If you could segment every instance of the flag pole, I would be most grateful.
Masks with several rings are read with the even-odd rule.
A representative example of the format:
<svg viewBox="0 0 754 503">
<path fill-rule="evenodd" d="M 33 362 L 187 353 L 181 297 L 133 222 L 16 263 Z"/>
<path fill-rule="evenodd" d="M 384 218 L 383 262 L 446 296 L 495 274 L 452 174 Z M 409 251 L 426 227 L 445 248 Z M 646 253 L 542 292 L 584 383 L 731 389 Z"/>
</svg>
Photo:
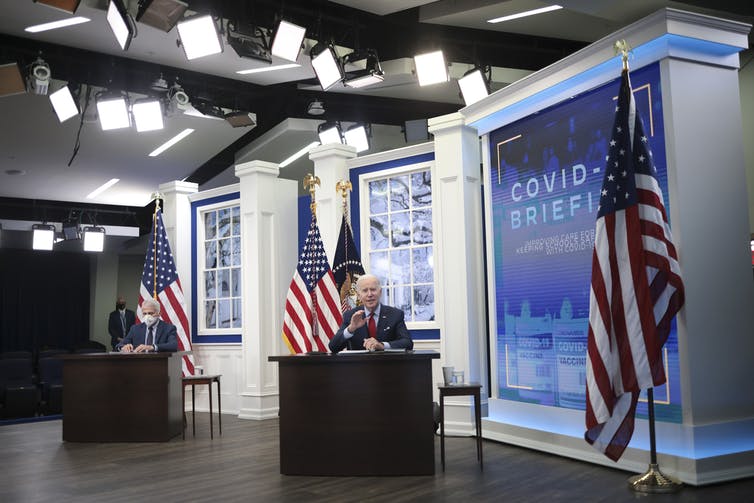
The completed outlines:
<svg viewBox="0 0 754 503">
<path fill-rule="evenodd" d="M 316 186 L 320 185 L 320 178 L 309 173 L 305 177 L 303 183 L 305 189 L 309 191 L 311 200 L 310 207 L 313 221 L 316 221 L 316 211 L 317 205 L 315 197 L 316 191 Z M 318 311 L 316 295 L 312 289 L 311 295 L 312 305 L 312 309 L 311 313 L 312 317 L 312 337 L 319 337 L 317 311 Z"/>
<path fill-rule="evenodd" d="M 351 181 L 341 180 L 336 183 L 336 191 L 340 192 L 342 199 L 342 206 L 344 221 L 346 228 L 343 234 L 343 247 L 345 255 L 345 263 L 349 264 L 349 258 L 348 254 L 349 250 L 348 244 L 348 234 L 350 227 L 350 217 L 348 209 L 348 198 L 349 194 L 352 190 L 352 185 Z M 346 269 L 344 283 L 347 279 L 349 288 L 348 290 L 347 297 L 353 298 L 357 299 L 356 304 L 359 305 L 358 296 L 357 298 L 355 287 L 354 277 L 353 273 Z M 339 292 L 342 298 L 343 293 Z"/>
<path fill-rule="evenodd" d="M 629 486 L 633 491 L 643 493 L 669 493 L 678 491 L 683 485 L 681 482 L 665 475 L 661 472 L 657 462 L 655 432 L 655 423 L 653 393 L 653 388 L 647 388 L 647 400 L 649 431 L 650 445 L 650 463 L 646 472 L 629 478 L 628 482 Z"/>
<path fill-rule="evenodd" d="M 156 192 L 151 195 L 153 201 L 155 201 L 155 208 L 153 216 L 153 251 L 154 249 L 153 258 L 153 297 L 156 301 L 158 299 L 157 292 L 157 252 L 156 254 L 157 246 L 157 214 L 160 208 L 160 202 L 163 196 L 158 192 Z"/>
<path fill-rule="evenodd" d="M 660 470 L 657 462 L 654 407 L 653 392 L 653 388 L 647 388 L 647 402 L 650 448 L 650 461 L 648 469 L 645 473 L 633 476 L 628 479 L 628 485 L 633 491 L 643 493 L 668 493 L 678 491 L 683 484 L 663 474 Z M 620 53 L 622 61 L 622 70 L 627 73 L 629 69 L 628 61 L 629 57 L 630 47 L 624 39 L 615 42 L 614 46 L 616 53 Z"/>
</svg>

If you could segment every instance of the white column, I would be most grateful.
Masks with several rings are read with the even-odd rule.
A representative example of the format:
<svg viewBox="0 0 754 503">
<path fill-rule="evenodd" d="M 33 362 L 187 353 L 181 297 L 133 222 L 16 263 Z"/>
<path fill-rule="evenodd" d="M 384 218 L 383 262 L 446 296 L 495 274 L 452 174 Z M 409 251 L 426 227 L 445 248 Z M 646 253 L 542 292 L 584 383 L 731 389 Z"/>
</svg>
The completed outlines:
<svg viewBox="0 0 754 503">
<path fill-rule="evenodd" d="M 435 154 L 435 172 L 433 176 L 433 199 L 438 210 L 436 227 L 440 227 L 435 242 L 440 261 L 440 283 L 436 286 L 443 296 L 441 317 L 443 329 L 441 340 L 442 363 L 464 371 L 466 381 L 487 382 L 487 375 L 485 338 L 483 257 L 481 183 L 479 140 L 476 129 L 466 126 L 462 115 L 454 113 L 429 120 L 429 131 L 434 134 Z M 473 414 L 470 408 L 471 400 L 466 397 L 454 397 L 446 401 L 446 427 L 450 426 L 449 430 L 471 431 L 473 424 Z"/>
<path fill-rule="evenodd" d="M 320 180 L 320 185 L 317 190 L 315 198 L 317 205 L 317 219 L 323 243 L 327 256 L 331 261 L 334 256 L 342 215 L 342 198 L 336 190 L 336 184 L 342 180 L 348 181 L 349 177 L 348 173 L 347 160 L 357 157 L 355 147 L 338 144 L 329 144 L 316 147 L 310 151 L 309 157 L 314 163 L 314 173 Z"/>
<path fill-rule="evenodd" d="M 243 365 L 241 381 L 239 418 L 248 419 L 263 419 L 277 417 L 278 399 L 278 379 L 277 364 L 267 362 L 268 356 L 281 354 L 282 339 L 281 330 L 287 284 L 283 278 L 290 281 L 296 262 L 296 182 L 278 179 L 279 169 L 277 164 L 260 161 L 252 161 L 235 166 L 235 174 L 240 180 L 243 276 L 242 280 L 243 302 L 243 318 L 242 341 Z"/>
<path fill-rule="evenodd" d="M 192 283 L 191 264 L 192 237 L 191 232 L 191 204 L 188 196 L 198 191 L 198 184 L 189 182 L 173 181 L 159 185 L 158 189 L 164 198 L 162 202 L 163 212 L 163 221 L 168 238 L 178 274 L 186 301 L 186 308 L 188 319 L 191 320 L 191 292 L 193 287 Z"/>
</svg>

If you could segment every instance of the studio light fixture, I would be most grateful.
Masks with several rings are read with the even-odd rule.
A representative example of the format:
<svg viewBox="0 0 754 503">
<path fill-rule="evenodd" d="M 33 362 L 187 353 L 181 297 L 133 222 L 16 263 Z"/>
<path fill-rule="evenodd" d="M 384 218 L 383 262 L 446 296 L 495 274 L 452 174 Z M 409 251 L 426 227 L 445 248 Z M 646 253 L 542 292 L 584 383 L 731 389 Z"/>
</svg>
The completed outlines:
<svg viewBox="0 0 754 503">
<path fill-rule="evenodd" d="M 489 95 L 489 90 L 488 79 L 486 75 L 485 70 L 479 67 L 475 67 L 464 74 L 458 81 L 462 96 L 466 106 L 473 104 Z"/>
<path fill-rule="evenodd" d="M 235 128 L 240 127 L 252 127 L 256 126 L 256 115 L 253 113 L 241 111 L 234 111 L 225 114 L 224 118 L 229 124 Z"/>
<path fill-rule="evenodd" d="M 122 50 L 127 50 L 132 40 L 136 35 L 136 26 L 134 21 L 121 0 L 110 0 L 108 7 L 106 18 L 109 25 L 118 43 Z"/>
<path fill-rule="evenodd" d="M 52 22 L 29 26 L 23 30 L 30 33 L 35 33 L 52 30 L 89 22 L 91 20 L 85 17 L 78 16 Z"/>
<path fill-rule="evenodd" d="M 254 59 L 271 64 L 272 58 L 267 38 L 264 32 L 258 27 L 246 25 L 236 22 L 229 22 L 227 26 L 227 39 L 228 43 L 235 51 L 239 57 Z"/>
<path fill-rule="evenodd" d="M 128 110 L 128 105 L 126 97 L 121 93 L 106 92 L 97 97 L 97 109 L 100 123 L 103 131 L 130 127 L 130 120 Z"/>
<path fill-rule="evenodd" d="M 418 79 L 420 86 L 424 86 L 448 81 L 447 65 L 442 51 L 433 51 L 435 52 L 426 53 L 414 56 L 415 65 Z"/>
<path fill-rule="evenodd" d="M 34 94 L 41 95 L 47 95 L 51 76 L 51 70 L 48 64 L 39 56 L 36 61 L 30 66 L 30 70 L 27 78 L 28 90 Z"/>
<path fill-rule="evenodd" d="M 167 95 L 168 109 L 170 113 L 174 113 L 180 110 L 185 112 L 190 105 L 190 99 L 188 95 L 178 83 L 174 83 L 167 91 Z"/>
<path fill-rule="evenodd" d="M 310 115 L 319 116 L 325 114 L 326 110 L 323 102 L 319 100 L 313 100 L 308 104 L 307 109 L 307 113 Z"/>
<path fill-rule="evenodd" d="M 284 20 L 280 20 L 274 35 L 271 50 L 272 55 L 291 61 L 296 61 L 300 52 L 307 29 Z"/>
<path fill-rule="evenodd" d="M 188 4 L 180 0 L 140 0 L 136 20 L 165 32 L 169 32 L 184 15 L 188 8 Z"/>
<path fill-rule="evenodd" d="M 341 63 L 332 44 L 320 42 L 313 47 L 310 52 L 311 62 L 313 68 L 323 90 L 326 90 L 342 80 L 344 76 Z"/>
<path fill-rule="evenodd" d="M 540 8 L 522 12 L 510 15 L 503 16 L 489 20 L 486 22 L 495 24 L 496 23 L 507 21 L 539 14 L 549 12 L 556 10 L 562 9 L 562 6 L 558 5 L 552 5 Z"/>
<path fill-rule="evenodd" d="M 204 116 L 219 119 L 225 119 L 226 111 L 219 106 L 213 103 L 211 99 L 205 96 L 194 96 L 191 103 L 194 108 Z"/>
<path fill-rule="evenodd" d="M 354 88 L 361 88 L 380 83 L 384 80 L 384 73 L 381 68 L 380 63 L 375 50 L 369 49 L 363 52 L 355 52 L 348 55 L 344 58 L 344 64 L 353 63 L 363 60 L 365 61 L 365 69 L 352 72 L 347 72 L 344 82 L 346 86 Z"/>
<path fill-rule="evenodd" d="M 132 112 L 137 132 L 160 130 L 164 128 L 162 103 L 157 98 L 148 98 L 134 102 L 132 108 Z"/>
<path fill-rule="evenodd" d="M 68 85 L 66 85 L 49 95 L 49 99 L 58 118 L 61 123 L 79 114 L 79 111 L 73 96 Z"/>
<path fill-rule="evenodd" d="M 104 248 L 104 241 L 106 233 L 104 227 L 90 226 L 82 228 L 83 244 L 83 250 L 87 252 L 102 252 Z"/>
<path fill-rule="evenodd" d="M 34 0 L 34 2 L 49 6 L 68 13 L 74 14 L 80 4 L 81 0 Z"/>
<path fill-rule="evenodd" d="M 340 124 L 336 122 L 324 122 L 318 126 L 318 134 L 319 140 L 322 145 L 331 144 L 342 144 L 343 142 L 342 130 Z"/>
<path fill-rule="evenodd" d="M 188 60 L 191 60 L 214 54 L 221 53 L 223 49 L 222 40 L 217 28 L 215 21 L 211 15 L 201 15 L 188 18 L 177 23 L 177 27 L 180 44 L 183 49 Z"/>
<path fill-rule="evenodd" d="M 78 223 L 76 219 L 72 218 L 68 218 L 62 222 L 62 232 L 64 240 L 75 240 L 80 239 L 80 232 Z"/>
<path fill-rule="evenodd" d="M 55 227 L 50 224 L 34 224 L 32 227 L 33 233 L 32 248 L 35 250 L 52 250 L 55 239 Z"/>
<path fill-rule="evenodd" d="M 345 142 L 347 145 L 355 147 L 357 153 L 368 150 L 370 148 L 367 131 L 367 126 L 363 124 L 355 124 L 347 129 L 344 134 Z"/>
</svg>

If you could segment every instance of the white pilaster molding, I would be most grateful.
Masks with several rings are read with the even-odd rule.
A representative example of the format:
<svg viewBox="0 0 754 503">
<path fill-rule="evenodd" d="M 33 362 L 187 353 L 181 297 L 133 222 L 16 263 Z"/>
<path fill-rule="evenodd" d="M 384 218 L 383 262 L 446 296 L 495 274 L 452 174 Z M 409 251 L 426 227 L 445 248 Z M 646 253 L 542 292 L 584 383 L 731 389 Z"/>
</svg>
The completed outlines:
<svg viewBox="0 0 754 503">
<path fill-rule="evenodd" d="M 342 217 L 342 199 L 335 187 L 339 180 L 349 180 L 347 161 L 357 156 L 355 147 L 338 144 L 329 144 L 316 147 L 310 151 L 309 157 L 314 163 L 314 173 L 320 180 L 320 185 L 317 189 L 315 200 L 317 204 L 317 219 L 327 257 L 331 260 L 334 256 L 340 224 Z"/>
<path fill-rule="evenodd" d="M 282 271 L 289 275 L 295 265 L 296 232 L 284 244 L 282 231 L 295 228 L 296 191 L 295 182 L 278 179 L 279 165 L 262 161 L 252 161 L 235 166 L 235 175 L 240 179 L 240 195 L 242 238 L 242 281 L 243 303 L 242 354 L 242 376 L 240 384 L 240 404 L 239 417 L 246 419 L 265 419 L 277 416 L 278 398 L 277 366 L 267 361 L 268 356 L 280 354 L 282 317 L 286 292 L 281 279 Z"/>
<path fill-rule="evenodd" d="M 191 269 L 191 251 L 193 246 L 191 232 L 191 205 L 189 196 L 199 191 L 196 183 L 177 181 L 173 181 L 158 185 L 158 189 L 164 198 L 162 202 L 163 212 L 163 220 L 178 274 L 184 294 L 188 319 L 191 320 L 191 310 L 190 293 L 193 287 Z"/>
<path fill-rule="evenodd" d="M 486 348 L 485 341 L 486 335 L 484 311 L 484 293 L 481 184 L 481 172 L 479 150 L 479 140 L 476 130 L 466 125 L 462 116 L 454 113 L 429 120 L 429 131 L 434 134 L 435 154 L 435 172 L 433 176 L 433 199 L 439 211 L 436 226 L 445 230 L 434 234 L 439 237 L 434 241 L 439 249 L 440 267 L 438 290 L 442 290 L 443 302 L 441 350 L 443 365 L 451 365 L 458 369 L 464 370 L 467 381 L 487 382 Z M 473 416 L 464 413 L 463 423 L 469 422 Z M 457 401 L 450 399 L 451 405 Z"/>
</svg>

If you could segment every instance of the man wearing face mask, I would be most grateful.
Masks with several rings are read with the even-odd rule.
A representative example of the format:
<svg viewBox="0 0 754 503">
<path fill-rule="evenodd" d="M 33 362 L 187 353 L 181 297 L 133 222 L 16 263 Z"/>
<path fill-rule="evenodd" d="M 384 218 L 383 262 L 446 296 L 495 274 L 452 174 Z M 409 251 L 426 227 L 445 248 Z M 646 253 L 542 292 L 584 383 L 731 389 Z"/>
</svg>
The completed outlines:
<svg viewBox="0 0 754 503">
<path fill-rule="evenodd" d="M 116 305 L 116 309 L 109 314 L 108 329 L 111 339 L 112 349 L 116 350 L 117 346 L 128 333 L 131 328 L 135 323 L 136 319 L 135 312 L 126 308 L 126 299 L 121 295 L 117 297 Z"/>
<path fill-rule="evenodd" d="M 160 319 L 160 305 L 157 300 L 150 298 L 143 301 L 141 308 L 144 323 L 134 325 L 129 331 L 127 335 L 117 347 L 122 352 L 133 352 L 137 353 L 150 351 L 169 352 L 177 351 L 177 331 L 175 326 Z"/>
</svg>

